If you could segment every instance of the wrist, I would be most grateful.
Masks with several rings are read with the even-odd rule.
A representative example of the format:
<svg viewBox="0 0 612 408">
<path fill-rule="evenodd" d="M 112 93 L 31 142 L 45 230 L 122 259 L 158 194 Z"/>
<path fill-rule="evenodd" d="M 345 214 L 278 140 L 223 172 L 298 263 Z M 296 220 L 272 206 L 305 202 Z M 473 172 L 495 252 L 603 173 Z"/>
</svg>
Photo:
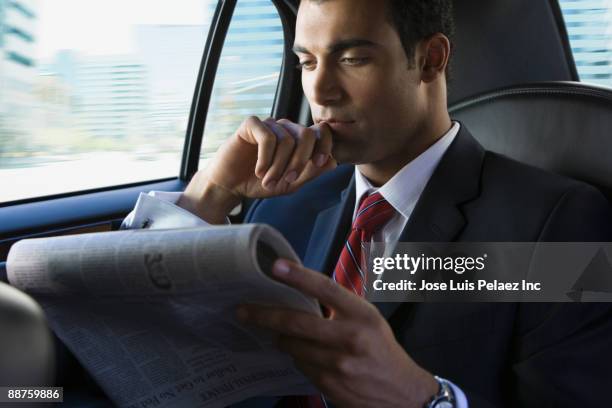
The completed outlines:
<svg viewBox="0 0 612 408">
<path fill-rule="evenodd" d="M 451 383 L 444 379 L 436 376 L 433 376 L 438 384 L 438 391 L 430 400 L 425 406 L 427 408 L 453 408 L 457 406 L 457 402 L 455 394 Z"/>
<path fill-rule="evenodd" d="M 241 197 L 224 188 L 205 180 L 189 185 L 176 204 L 191 212 L 211 224 L 225 224 L 227 215 L 237 206 L 241 203 L 242 199 Z"/>
<path fill-rule="evenodd" d="M 424 369 L 422 375 L 418 377 L 420 379 L 414 391 L 414 395 L 415 407 L 421 408 L 427 406 L 431 402 L 433 397 L 438 393 L 439 389 L 439 384 L 435 377 Z"/>
</svg>

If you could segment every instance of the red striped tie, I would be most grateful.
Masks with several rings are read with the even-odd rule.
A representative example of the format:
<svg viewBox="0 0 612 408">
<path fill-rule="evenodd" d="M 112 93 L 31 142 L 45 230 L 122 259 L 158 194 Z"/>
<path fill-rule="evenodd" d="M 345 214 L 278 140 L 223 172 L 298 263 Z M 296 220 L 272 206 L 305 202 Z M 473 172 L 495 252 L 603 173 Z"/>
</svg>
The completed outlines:
<svg viewBox="0 0 612 408">
<path fill-rule="evenodd" d="M 333 278 L 341 285 L 354 292 L 359 296 L 364 296 L 366 280 L 366 261 L 364 248 L 370 241 L 374 233 L 383 227 L 395 213 L 394 208 L 384 199 L 380 193 L 374 193 L 363 200 L 358 210 L 348 238 L 342 250 L 334 271 Z"/>
<path fill-rule="evenodd" d="M 379 193 L 375 193 L 362 200 L 345 246 L 343 248 L 334 271 L 333 277 L 338 283 L 355 292 L 358 296 L 363 296 L 365 288 L 365 255 L 363 249 L 366 244 L 370 242 L 372 235 L 386 224 L 395 213 L 394 208 Z M 284 397 L 276 408 L 323 408 L 327 406 L 323 395 L 317 395 Z"/>
</svg>

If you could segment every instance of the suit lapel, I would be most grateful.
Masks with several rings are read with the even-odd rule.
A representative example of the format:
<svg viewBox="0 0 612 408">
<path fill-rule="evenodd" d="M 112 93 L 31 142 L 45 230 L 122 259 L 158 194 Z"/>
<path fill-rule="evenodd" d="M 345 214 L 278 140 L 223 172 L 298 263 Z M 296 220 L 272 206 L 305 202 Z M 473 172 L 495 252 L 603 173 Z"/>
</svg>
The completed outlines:
<svg viewBox="0 0 612 408">
<path fill-rule="evenodd" d="M 459 133 L 443 157 L 422 194 L 414 210 L 412 215 L 400 237 L 399 242 L 449 242 L 454 240 L 466 222 L 459 206 L 479 196 L 480 177 L 485 151 L 471 135 L 463 124 Z"/>
<path fill-rule="evenodd" d="M 420 198 L 407 224 L 399 238 L 399 242 L 450 242 L 455 240 L 465 225 L 466 221 L 461 210 L 461 205 L 472 200 L 478 196 L 480 191 L 480 178 L 485 152 L 481 145 L 474 139 L 463 124 L 460 131 L 438 165 Z M 402 303 L 375 303 L 382 314 L 388 319 Z"/>
<path fill-rule="evenodd" d="M 350 228 L 355 199 L 355 185 L 354 174 L 347 188 L 340 193 L 338 202 L 324 210 L 320 212 L 316 219 L 311 236 L 310 242 L 304 257 L 304 265 L 309 268 L 330 275 L 333 271 L 338 256 L 346 238 L 346 234 Z"/>
</svg>

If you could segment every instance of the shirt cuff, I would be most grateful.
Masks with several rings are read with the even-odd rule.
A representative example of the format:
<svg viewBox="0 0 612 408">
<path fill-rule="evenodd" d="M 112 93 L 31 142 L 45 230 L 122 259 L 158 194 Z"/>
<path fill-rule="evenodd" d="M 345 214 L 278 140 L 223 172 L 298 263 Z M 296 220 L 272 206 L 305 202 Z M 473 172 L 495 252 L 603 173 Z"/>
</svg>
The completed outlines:
<svg viewBox="0 0 612 408">
<path fill-rule="evenodd" d="M 180 192 L 168 192 L 152 191 L 147 194 L 141 193 L 133 210 L 122 222 L 121 229 L 161 229 L 184 228 L 206 226 L 210 226 L 210 224 L 188 211 L 176 205 L 182 193 Z"/>
</svg>

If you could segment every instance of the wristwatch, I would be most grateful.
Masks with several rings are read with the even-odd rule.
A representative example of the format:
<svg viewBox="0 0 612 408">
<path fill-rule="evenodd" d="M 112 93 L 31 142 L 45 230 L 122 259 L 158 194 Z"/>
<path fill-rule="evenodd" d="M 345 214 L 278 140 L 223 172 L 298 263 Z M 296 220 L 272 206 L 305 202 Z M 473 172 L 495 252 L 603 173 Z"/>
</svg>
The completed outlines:
<svg viewBox="0 0 612 408">
<path fill-rule="evenodd" d="M 450 386 L 449 382 L 437 376 L 433 376 L 439 385 L 439 390 L 425 406 L 425 408 L 456 408 L 456 401 L 454 393 L 451 386 Z"/>
</svg>

